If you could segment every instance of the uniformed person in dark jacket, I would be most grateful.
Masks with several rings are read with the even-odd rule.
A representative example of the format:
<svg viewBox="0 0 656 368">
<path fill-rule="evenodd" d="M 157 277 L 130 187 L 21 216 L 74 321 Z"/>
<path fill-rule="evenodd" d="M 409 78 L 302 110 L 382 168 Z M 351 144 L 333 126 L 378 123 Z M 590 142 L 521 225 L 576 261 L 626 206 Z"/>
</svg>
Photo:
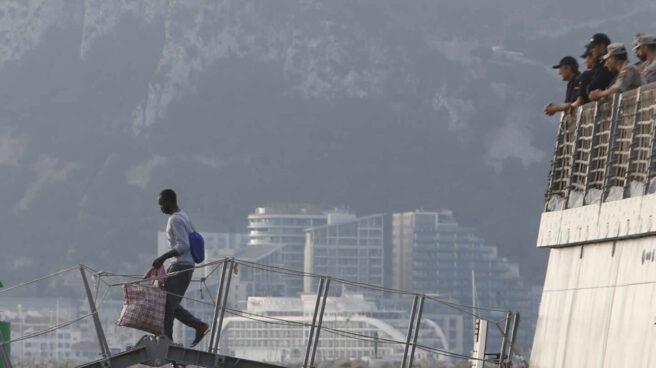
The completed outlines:
<svg viewBox="0 0 656 368">
<path fill-rule="evenodd" d="M 580 74 L 579 79 L 579 95 L 576 101 L 572 104 L 571 108 L 575 108 L 589 102 L 590 100 L 588 96 L 590 83 L 593 73 L 593 69 L 596 64 L 596 60 L 593 56 L 590 50 L 586 49 L 586 51 L 580 56 L 584 59 L 584 63 L 587 69 Z"/>
<path fill-rule="evenodd" d="M 578 63 L 574 57 L 565 55 L 557 65 L 553 66 L 554 69 L 559 69 L 559 73 L 563 81 L 568 81 L 567 86 L 565 100 L 563 104 L 556 104 L 550 103 L 544 107 L 544 113 L 551 116 L 557 112 L 569 110 L 573 102 L 575 102 L 579 97 L 581 91 L 579 76 Z"/>
<path fill-rule="evenodd" d="M 609 87 L 603 90 L 599 89 L 591 91 L 589 94 L 590 99 L 595 100 L 615 94 L 620 93 L 637 88 L 643 84 L 643 78 L 636 66 L 628 61 L 628 55 L 625 46 L 621 43 L 613 43 L 608 46 L 607 52 L 604 57 L 606 67 L 610 70 L 616 71 L 618 74 Z"/>
<path fill-rule="evenodd" d="M 590 41 L 586 46 L 587 50 L 592 53 L 592 57 L 597 61 L 591 70 L 590 81 L 587 90 L 589 95 L 590 91 L 607 89 L 617 74 L 617 72 L 607 69 L 604 65 L 605 60 L 602 58 L 607 52 L 607 48 L 611 42 L 608 36 L 602 33 L 597 33 L 591 37 Z"/>
</svg>

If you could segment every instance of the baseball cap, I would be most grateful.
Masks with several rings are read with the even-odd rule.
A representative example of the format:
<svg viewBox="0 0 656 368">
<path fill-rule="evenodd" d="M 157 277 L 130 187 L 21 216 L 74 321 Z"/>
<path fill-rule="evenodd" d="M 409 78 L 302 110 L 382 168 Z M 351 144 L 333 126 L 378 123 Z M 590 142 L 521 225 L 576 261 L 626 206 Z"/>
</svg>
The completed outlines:
<svg viewBox="0 0 656 368">
<path fill-rule="evenodd" d="M 576 70 L 578 70 L 578 63 L 574 57 L 570 56 L 565 56 L 560 60 L 559 64 L 555 65 L 551 68 L 556 69 L 557 69 L 562 66 L 569 66 Z"/>
<path fill-rule="evenodd" d="M 627 51 L 623 43 L 610 43 L 612 44 L 608 45 L 607 52 L 603 57 L 604 60 L 608 59 L 611 56 L 625 54 L 627 54 Z"/>
<path fill-rule="evenodd" d="M 588 47 L 586 47 L 584 53 L 579 57 L 584 58 L 591 53 L 590 48 Z"/>
<path fill-rule="evenodd" d="M 605 34 L 603 33 L 596 33 L 590 38 L 589 43 L 585 46 L 587 47 L 591 47 L 595 46 L 599 44 L 603 44 L 608 46 L 611 42 L 610 38 Z"/>
<path fill-rule="evenodd" d="M 641 46 L 648 45 L 656 44 L 656 35 L 647 34 L 643 34 L 637 41 L 634 48 L 635 49 Z"/>
</svg>

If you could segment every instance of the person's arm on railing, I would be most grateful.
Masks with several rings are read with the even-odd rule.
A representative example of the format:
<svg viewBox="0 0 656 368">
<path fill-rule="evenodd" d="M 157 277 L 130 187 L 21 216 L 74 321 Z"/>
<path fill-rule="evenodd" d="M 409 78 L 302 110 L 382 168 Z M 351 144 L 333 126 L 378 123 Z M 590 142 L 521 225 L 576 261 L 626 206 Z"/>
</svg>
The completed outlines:
<svg viewBox="0 0 656 368">
<path fill-rule="evenodd" d="M 589 96 L 591 100 L 596 100 L 613 95 L 614 94 L 623 92 L 618 88 L 609 88 L 605 90 L 596 90 L 589 92 Z"/>
<path fill-rule="evenodd" d="M 573 107 L 573 103 L 567 102 L 568 103 L 558 104 L 554 104 L 550 103 L 545 106 L 544 111 L 545 114 L 551 116 L 558 112 L 563 111 L 567 111 Z"/>
</svg>

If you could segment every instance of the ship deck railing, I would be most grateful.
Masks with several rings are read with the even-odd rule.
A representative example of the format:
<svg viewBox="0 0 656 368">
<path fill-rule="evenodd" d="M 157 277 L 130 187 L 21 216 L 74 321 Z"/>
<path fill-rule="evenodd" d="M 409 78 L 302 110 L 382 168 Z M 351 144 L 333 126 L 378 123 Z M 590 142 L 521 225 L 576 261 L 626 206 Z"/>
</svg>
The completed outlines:
<svg viewBox="0 0 656 368">
<path fill-rule="evenodd" d="M 656 82 L 629 91 L 589 103 L 561 115 L 560 122 L 549 173 L 545 202 L 545 211 L 559 210 L 649 194 L 656 192 L 656 158 L 653 153 L 656 142 L 655 118 L 656 114 Z"/>
</svg>

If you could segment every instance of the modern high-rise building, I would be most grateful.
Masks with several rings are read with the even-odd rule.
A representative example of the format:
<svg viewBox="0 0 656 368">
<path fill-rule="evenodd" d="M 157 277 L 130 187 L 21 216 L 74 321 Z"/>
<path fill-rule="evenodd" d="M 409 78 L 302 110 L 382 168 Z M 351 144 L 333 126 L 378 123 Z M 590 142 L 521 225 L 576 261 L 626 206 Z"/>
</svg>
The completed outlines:
<svg viewBox="0 0 656 368">
<path fill-rule="evenodd" d="M 275 266 L 298 271 L 304 271 L 305 229 L 328 224 L 329 217 L 336 220 L 343 217 L 350 218 L 348 212 L 341 210 L 328 210 L 314 206 L 298 205 L 284 205 L 286 206 L 256 208 L 255 213 L 248 215 L 249 246 L 283 246 L 280 257 L 281 263 Z M 293 296 L 303 292 L 303 278 L 294 276 L 286 276 L 285 278 L 287 296 Z"/>
<path fill-rule="evenodd" d="M 357 218 L 343 219 L 335 224 L 333 219 L 329 218 L 329 224 L 315 227 L 306 230 L 305 258 L 305 272 L 331 276 L 360 283 L 383 286 L 384 272 L 384 213 Z M 334 289 L 339 285 L 333 285 L 332 296 L 343 290 L 351 290 L 370 295 L 382 296 L 382 292 L 348 285 L 340 285 L 338 290 Z M 306 277 L 304 287 L 306 293 L 316 292 L 319 280 Z"/>
<path fill-rule="evenodd" d="M 524 286 L 520 277 L 518 264 L 510 262 L 497 254 L 497 247 L 486 245 L 482 239 L 476 235 L 472 228 L 459 226 L 455 220 L 451 211 L 443 210 L 433 212 L 419 211 L 392 214 L 392 256 L 393 287 L 400 289 L 429 294 L 435 294 L 454 299 L 464 304 L 471 305 L 474 298 L 479 306 L 484 306 L 521 311 L 525 317 L 520 327 L 526 340 L 530 339 L 532 320 L 537 316 L 531 316 L 534 291 L 529 287 Z"/>
</svg>

